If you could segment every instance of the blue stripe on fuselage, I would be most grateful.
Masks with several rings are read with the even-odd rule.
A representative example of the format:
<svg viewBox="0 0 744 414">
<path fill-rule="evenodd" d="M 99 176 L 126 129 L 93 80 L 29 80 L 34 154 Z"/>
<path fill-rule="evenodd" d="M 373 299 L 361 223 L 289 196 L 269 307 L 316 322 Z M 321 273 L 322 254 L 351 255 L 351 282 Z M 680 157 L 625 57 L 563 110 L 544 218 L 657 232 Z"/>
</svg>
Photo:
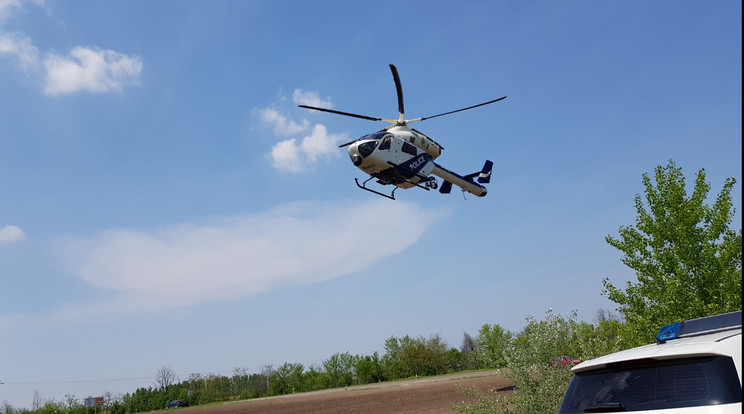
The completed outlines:
<svg viewBox="0 0 744 414">
<path fill-rule="evenodd" d="M 406 178 L 410 178 L 416 175 L 428 162 L 433 159 L 427 153 L 423 153 L 418 155 L 399 165 L 398 167 Z"/>
<path fill-rule="evenodd" d="M 397 184 L 416 176 L 428 162 L 432 161 L 432 157 L 426 153 L 422 153 L 409 159 L 401 164 L 395 165 L 388 169 L 376 174 L 372 174 L 372 176 L 388 184 Z"/>
</svg>

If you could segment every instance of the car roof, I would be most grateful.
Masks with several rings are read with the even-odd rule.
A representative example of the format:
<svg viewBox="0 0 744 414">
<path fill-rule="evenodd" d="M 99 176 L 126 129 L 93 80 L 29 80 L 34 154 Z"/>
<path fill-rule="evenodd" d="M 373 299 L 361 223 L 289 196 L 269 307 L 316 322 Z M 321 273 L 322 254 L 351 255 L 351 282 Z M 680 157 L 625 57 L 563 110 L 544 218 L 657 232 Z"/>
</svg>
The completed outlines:
<svg viewBox="0 0 744 414">
<path fill-rule="evenodd" d="M 605 367 L 612 363 L 646 359 L 655 359 L 660 360 L 690 357 L 723 355 L 732 356 L 741 354 L 741 327 L 733 329 L 701 335 L 675 339 L 660 343 L 647 345 L 618 352 L 582 362 L 571 369 L 574 373 L 578 373 Z M 741 372 L 740 361 L 736 361 L 737 369 Z M 738 341 L 738 345 L 734 342 Z"/>
</svg>

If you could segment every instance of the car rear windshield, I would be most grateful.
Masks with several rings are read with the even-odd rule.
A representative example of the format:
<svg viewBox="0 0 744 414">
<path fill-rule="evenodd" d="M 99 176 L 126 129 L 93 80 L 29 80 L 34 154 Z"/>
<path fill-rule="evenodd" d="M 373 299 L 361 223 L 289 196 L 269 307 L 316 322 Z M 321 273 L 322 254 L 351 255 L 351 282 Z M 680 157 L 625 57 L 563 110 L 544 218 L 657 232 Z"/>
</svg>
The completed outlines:
<svg viewBox="0 0 744 414">
<path fill-rule="evenodd" d="M 673 360 L 652 360 L 632 361 L 614 364 L 606 368 L 576 374 L 567 389 L 559 413 L 570 413 L 628 411 L 639 411 L 702 406 L 742 402 L 741 386 L 732 357 L 719 356 L 717 357 L 693 358 Z"/>
</svg>

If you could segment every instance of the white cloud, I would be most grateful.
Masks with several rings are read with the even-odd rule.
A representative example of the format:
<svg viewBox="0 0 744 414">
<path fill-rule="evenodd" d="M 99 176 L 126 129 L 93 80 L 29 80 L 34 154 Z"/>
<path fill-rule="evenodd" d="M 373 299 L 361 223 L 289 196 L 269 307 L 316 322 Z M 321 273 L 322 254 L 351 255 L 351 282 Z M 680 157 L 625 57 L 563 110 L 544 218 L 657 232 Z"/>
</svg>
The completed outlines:
<svg viewBox="0 0 744 414">
<path fill-rule="evenodd" d="M 19 228 L 15 226 L 11 225 L 7 225 L 0 229 L 0 245 L 13 243 L 21 240 L 25 237 L 25 233 Z"/>
<path fill-rule="evenodd" d="M 321 158 L 327 158 L 333 156 L 338 156 L 337 143 L 348 137 L 344 134 L 329 134 L 326 127 L 321 124 L 316 124 L 309 135 L 304 136 L 300 144 L 294 138 L 282 141 L 273 146 L 271 154 L 274 167 L 281 171 L 293 173 L 299 173 L 310 169 L 311 171 Z"/>
<path fill-rule="evenodd" d="M 6 33 L 0 32 L 0 57 L 7 56 L 17 61 L 18 68 L 23 72 L 34 75 L 44 73 L 45 93 L 49 95 L 57 95 L 74 93 L 84 91 L 93 93 L 116 92 L 120 91 L 125 84 L 138 84 L 142 69 L 142 60 L 136 56 L 130 56 L 110 50 L 95 49 L 78 46 L 72 49 L 66 57 L 50 53 L 41 60 L 38 48 L 34 45 L 29 37 L 19 33 Z"/>
<path fill-rule="evenodd" d="M 320 160 L 338 155 L 337 143 L 343 140 L 348 140 L 348 136 L 344 134 L 330 134 L 325 125 L 319 124 L 312 125 L 306 118 L 298 122 L 282 114 L 272 107 L 257 109 L 261 122 L 273 126 L 273 132 L 276 137 L 291 137 L 280 141 L 273 145 L 270 154 L 274 167 L 282 172 L 297 173 L 312 171 Z M 333 107 L 330 99 L 322 100 L 317 92 L 294 89 L 292 100 L 296 104 L 305 104 L 313 106 L 328 108 Z M 301 134 L 305 134 L 302 138 L 296 137 Z"/>
<path fill-rule="evenodd" d="M 32 3 L 43 8 L 46 8 L 44 0 L 0 0 L 0 23 L 7 19 L 16 13 L 25 10 L 24 3 Z"/>
<path fill-rule="evenodd" d="M 18 11 L 23 9 L 22 4 L 25 2 L 22 0 L 0 0 L 0 24 L 6 19 L 10 17 L 10 16 Z"/>
<path fill-rule="evenodd" d="M 293 102 L 298 105 L 305 105 L 326 108 L 331 109 L 333 106 L 329 98 L 326 100 L 321 99 L 318 93 L 314 91 L 303 91 L 300 89 L 295 89 L 293 93 Z"/>
<path fill-rule="evenodd" d="M 18 68 L 25 72 L 34 70 L 40 67 L 40 61 L 38 48 L 33 45 L 30 38 L 24 35 L 17 33 L 4 33 L 0 32 L 0 57 L 4 55 L 17 59 Z"/>
<path fill-rule="evenodd" d="M 347 136 L 343 134 L 329 134 L 325 125 L 320 124 L 316 124 L 311 134 L 304 137 L 301 146 L 301 148 L 306 157 L 309 162 L 314 164 L 319 158 L 331 156 L 338 156 L 338 151 L 337 146 L 339 141 L 346 138 Z"/>
<path fill-rule="evenodd" d="M 78 46 L 73 48 L 65 57 L 49 52 L 42 60 L 38 49 L 29 37 L 21 33 L 6 33 L 0 30 L 0 57 L 9 56 L 15 59 L 20 70 L 31 75 L 43 75 L 44 83 L 44 92 L 49 95 L 60 95 L 86 91 L 92 93 L 119 92 L 126 84 L 138 84 L 142 69 L 142 60 L 137 56 L 131 56 L 111 50 Z M 0 0 L 0 24 L 13 15 L 24 10 L 24 3 L 32 3 L 48 10 L 43 0 Z"/>
<path fill-rule="evenodd" d="M 309 128 L 309 121 L 305 119 L 300 123 L 291 120 L 287 117 L 279 113 L 276 109 L 270 108 L 264 108 L 259 110 L 259 113 L 261 121 L 274 127 L 274 134 L 278 136 L 289 136 L 301 133 L 305 131 Z"/>
<path fill-rule="evenodd" d="M 94 93 L 99 93 L 113 91 L 120 91 L 125 84 L 135 84 L 139 82 L 142 66 L 142 60 L 136 56 L 130 56 L 110 50 L 94 49 L 79 46 L 72 49 L 67 56 L 60 56 L 50 53 L 46 58 L 44 64 L 47 71 L 45 94 L 56 95 L 86 91 Z"/>
<path fill-rule="evenodd" d="M 281 171 L 293 173 L 299 173 L 303 171 L 303 162 L 300 155 L 301 149 L 296 143 L 296 139 L 292 138 L 293 139 L 284 140 L 279 142 L 272 147 L 271 155 L 274 167 Z"/>
<path fill-rule="evenodd" d="M 277 287 L 315 283 L 358 272 L 372 264 L 400 253 L 417 241 L 440 215 L 435 211 L 405 202 L 390 203 L 386 199 L 360 202 L 335 203 L 303 202 L 278 207 L 264 213 L 229 217 L 202 223 L 185 223 L 154 230 L 114 229 L 92 237 L 69 238 L 60 242 L 59 251 L 66 268 L 76 277 L 88 284 L 116 294 L 117 299 L 96 305 L 74 305 L 57 310 L 53 318 L 73 319 L 83 313 L 92 313 L 90 307 L 96 307 L 96 314 L 111 313 L 132 313 L 179 308 L 205 302 L 249 297 Z M 375 217 L 386 216 L 386 226 L 370 226 L 358 217 Z M 6 325 L 13 322 L 6 316 Z"/>
</svg>

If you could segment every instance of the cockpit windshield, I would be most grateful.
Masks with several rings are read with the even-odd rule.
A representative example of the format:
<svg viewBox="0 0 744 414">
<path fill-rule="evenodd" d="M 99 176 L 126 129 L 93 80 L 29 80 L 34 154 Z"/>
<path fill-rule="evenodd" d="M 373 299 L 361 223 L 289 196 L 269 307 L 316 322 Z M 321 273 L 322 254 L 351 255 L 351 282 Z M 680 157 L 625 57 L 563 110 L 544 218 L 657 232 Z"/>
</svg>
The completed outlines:
<svg viewBox="0 0 744 414">
<path fill-rule="evenodd" d="M 381 130 L 376 132 L 362 136 L 359 140 L 367 140 L 371 139 L 378 140 L 382 138 L 387 132 L 386 130 Z"/>
<path fill-rule="evenodd" d="M 361 143 L 357 146 L 358 151 L 362 158 L 366 158 L 368 156 L 374 151 L 376 147 L 379 142 L 379 140 L 371 140 L 369 141 L 365 141 Z"/>
<path fill-rule="evenodd" d="M 388 131 L 381 130 L 380 131 L 362 136 L 358 141 L 366 141 L 359 144 L 357 148 L 360 154 L 364 159 L 368 156 L 374 151 L 381 139 Z"/>
</svg>

